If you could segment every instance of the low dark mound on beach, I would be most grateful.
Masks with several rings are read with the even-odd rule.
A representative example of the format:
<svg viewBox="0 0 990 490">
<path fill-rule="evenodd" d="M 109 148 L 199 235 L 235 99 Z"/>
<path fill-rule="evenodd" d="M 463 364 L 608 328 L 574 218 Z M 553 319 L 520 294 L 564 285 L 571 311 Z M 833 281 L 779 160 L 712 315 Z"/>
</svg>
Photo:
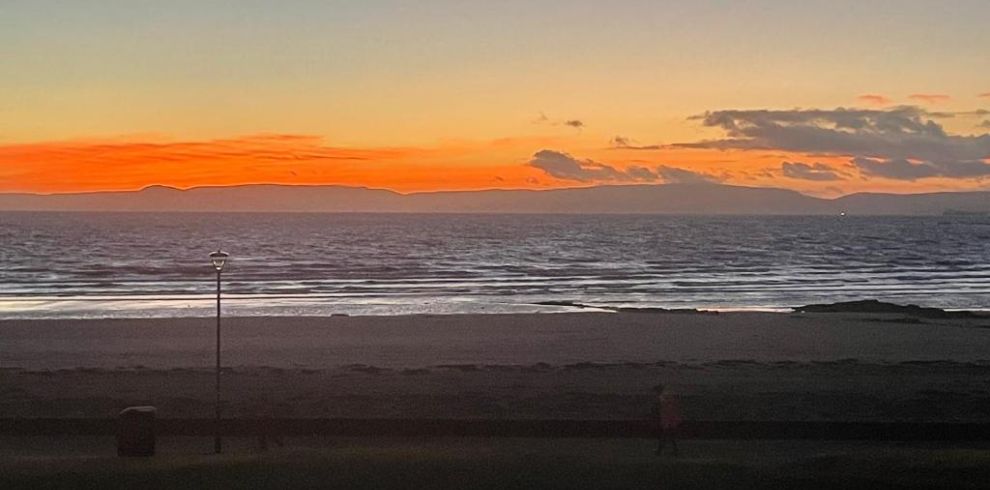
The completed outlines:
<svg viewBox="0 0 990 490">
<path fill-rule="evenodd" d="M 621 307 L 592 305 L 566 300 L 555 300 L 553 301 L 546 301 L 534 303 L 535 305 L 544 306 L 557 306 L 581 309 L 591 309 L 623 313 L 676 313 L 697 314 L 701 313 L 710 314 L 717 314 L 717 311 L 709 311 L 692 308 L 682 309 L 671 309 L 659 307 Z"/>
<path fill-rule="evenodd" d="M 981 316 L 973 312 L 965 311 L 947 311 L 939 308 L 925 307 L 911 304 L 907 305 L 901 305 L 873 300 L 862 300 L 827 304 L 807 305 L 794 308 L 796 312 L 817 313 L 863 313 L 886 314 L 900 314 L 913 317 L 936 319 L 957 319 L 976 318 Z"/>
</svg>

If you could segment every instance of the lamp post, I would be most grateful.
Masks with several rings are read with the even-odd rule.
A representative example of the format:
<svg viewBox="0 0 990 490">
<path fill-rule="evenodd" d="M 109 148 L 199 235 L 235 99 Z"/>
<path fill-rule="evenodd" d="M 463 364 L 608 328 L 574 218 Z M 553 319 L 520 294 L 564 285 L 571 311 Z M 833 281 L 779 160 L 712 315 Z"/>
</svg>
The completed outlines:
<svg viewBox="0 0 990 490">
<path fill-rule="evenodd" d="M 220 395 L 221 355 L 221 274 L 228 257 L 228 254 L 219 250 L 210 254 L 210 260 L 217 273 L 216 280 L 217 289 L 216 302 L 216 376 L 215 425 L 215 453 L 220 454 L 222 449 L 221 442 L 221 400 Z"/>
</svg>

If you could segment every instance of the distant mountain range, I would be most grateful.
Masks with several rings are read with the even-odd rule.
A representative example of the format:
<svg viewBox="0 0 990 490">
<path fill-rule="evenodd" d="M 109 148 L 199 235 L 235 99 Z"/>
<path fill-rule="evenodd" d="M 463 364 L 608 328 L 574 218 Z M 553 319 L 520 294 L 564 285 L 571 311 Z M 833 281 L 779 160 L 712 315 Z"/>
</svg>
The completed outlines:
<svg viewBox="0 0 990 490">
<path fill-rule="evenodd" d="M 990 192 L 952 192 L 902 195 L 871 193 L 854 194 L 834 199 L 817 198 L 789 190 L 708 184 L 622 185 L 546 190 L 498 190 L 434 192 L 403 194 L 387 190 L 340 186 L 301 186 L 261 184 L 225 187 L 201 187 L 184 190 L 161 186 L 152 186 L 139 191 L 40 195 L 19 193 L 0 193 L 0 211 L 122 211 L 167 212 L 399 212 L 426 213 L 539 213 L 602 214 L 625 213 L 660 214 L 771 215 L 924 215 L 990 213 Z"/>
</svg>

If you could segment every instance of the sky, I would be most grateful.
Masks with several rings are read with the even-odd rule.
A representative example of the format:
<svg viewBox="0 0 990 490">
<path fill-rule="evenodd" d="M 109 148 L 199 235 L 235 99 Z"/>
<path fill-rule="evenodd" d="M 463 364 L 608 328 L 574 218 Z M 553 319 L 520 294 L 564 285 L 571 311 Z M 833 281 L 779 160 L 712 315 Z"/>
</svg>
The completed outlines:
<svg viewBox="0 0 990 490">
<path fill-rule="evenodd" d="M 990 30 L 988 1 L 620 1 L 289 1 L 1 0 L 0 5 L 0 192 L 50 193 L 139 189 L 149 185 L 193 186 L 259 183 L 356 185 L 404 192 L 496 188 L 550 188 L 613 184 L 710 181 L 738 185 L 784 187 L 823 197 L 866 191 L 901 193 L 990 189 Z"/>
</svg>

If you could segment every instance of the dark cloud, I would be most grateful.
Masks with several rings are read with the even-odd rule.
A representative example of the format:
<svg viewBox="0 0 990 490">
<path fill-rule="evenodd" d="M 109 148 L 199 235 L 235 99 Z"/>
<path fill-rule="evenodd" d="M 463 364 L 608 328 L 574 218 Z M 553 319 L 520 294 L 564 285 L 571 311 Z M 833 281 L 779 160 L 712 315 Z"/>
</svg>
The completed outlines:
<svg viewBox="0 0 990 490">
<path fill-rule="evenodd" d="M 931 104 L 938 104 L 947 102 L 952 99 L 949 95 L 943 94 L 924 94 L 920 93 L 918 94 L 912 94 L 908 96 L 909 99 L 916 100 L 924 103 Z"/>
<path fill-rule="evenodd" d="M 977 127 L 990 129 L 990 120 L 986 120 L 977 125 L 979 126 Z"/>
<path fill-rule="evenodd" d="M 626 174 L 633 179 L 631 180 L 646 182 L 658 180 L 658 174 L 654 171 L 642 166 L 631 166 L 626 169 Z"/>
<path fill-rule="evenodd" d="M 710 112 L 694 118 L 700 119 L 705 126 L 721 128 L 728 138 L 673 145 L 677 147 L 756 150 L 780 150 L 793 152 L 852 157 L 872 161 L 905 161 L 911 164 L 921 163 L 938 170 L 935 176 L 956 176 L 963 179 L 974 176 L 974 162 L 978 168 L 990 155 L 990 133 L 974 136 L 950 134 L 932 118 L 939 117 L 951 117 L 952 114 L 932 113 L 916 107 L 903 106 L 884 110 L 858 109 L 810 110 L 731 110 Z M 913 172 L 875 172 L 871 175 L 905 179 L 919 171 Z"/>
<path fill-rule="evenodd" d="M 554 126 L 566 126 L 577 129 L 583 129 L 586 125 L 584 121 L 577 119 L 567 119 L 563 120 L 553 119 L 547 116 L 544 112 L 540 112 L 537 117 L 532 120 L 533 124 L 549 125 Z"/>
<path fill-rule="evenodd" d="M 842 176 L 839 171 L 828 165 L 821 163 L 814 163 L 808 164 L 800 162 L 785 162 L 781 162 L 781 170 L 783 175 L 790 178 L 815 181 L 831 181 L 842 180 Z"/>
<path fill-rule="evenodd" d="M 610 140 L 610 147 L 614 149 L 635 150 L 657 150 L 661 149 L 661 145 L 640 145 L 637 141 L 621 136 L 616 136 Z"/>
<path fill-rule="evenodd" d="M 981 178 L 990 176 L 990 164 L 978 160 L 968 161 L 954 161 L 950 163 L 925 161 L 913 161 L 906 159 L 883 159 L 858 157 L 853 159 L 852 163 L 867 175 L 899 180 L 915 180 L 934 177 L 959 178 Z"/>
<path fill-rule="evenodd" d="M 661 165 L 654 169 L 644 166 L 632 166 L 622 169 L 588 159 L 582 160 L 576 158 L 567 153 L 545 149 L 536 153 L 529 162 L 530 166 L 538 168 L 554 178 L 584 182 L 657 182 L 662 181 L 668 183 L 710 183 L 719 182 L 725 180 L 714 175 Z"/>
<path fill-rule="evenodd" d="M 529 165 L 537 168 L 556 178 L 585 182 L 592 181 L 603 181 L 632 180 L 623 172 L 608 165 L 588 160 L 579 160 L 566 153 L 546 149 L 535 153 Z"/>
<path fill-rule="evenodd" d="M 990 92 L 986 92 L 984 93 L 978 94 L 978 97 L 986 98 L 990 98 Z"/>
<path fill-rule="evenodd" d="M 666 183 L 717 183 L 725 179 L 713 175 L 699 172 L 691 171 L 679 168 L 666 166 L 658 166 L 656 172 Z"/>
</svg>

